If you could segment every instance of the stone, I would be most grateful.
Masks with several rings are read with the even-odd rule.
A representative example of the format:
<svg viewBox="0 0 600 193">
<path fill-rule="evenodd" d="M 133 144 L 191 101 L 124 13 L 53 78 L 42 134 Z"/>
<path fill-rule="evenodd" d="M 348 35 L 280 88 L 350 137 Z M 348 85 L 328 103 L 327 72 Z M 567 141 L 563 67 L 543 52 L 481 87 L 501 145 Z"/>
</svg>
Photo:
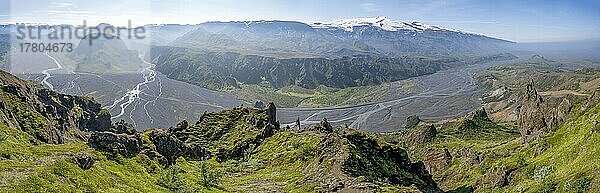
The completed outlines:
<svg viewBox="0 0 600 193">
<path fill-rule="evenodd" d="M 320 129 L 319 130 L 324 132 L 329 133 L 333 132 L 333 128 L 326 118 L 323 118 L 320 122 L 318 126 L 316 126 Z"/>
<path fill-rule="evenodd" d="M 412 116 L 407 117 L 406 122 L 404 128 L 408 130 L 409 129 L 415 128 L 421 121 L 419 117 L 415 115 L 410 115 Z"/>
<path fill-rule="evenodd" d="M 76 154 L 73 160 L 75 164 L 79 167 L 84 170 L 88 170 L 89 169 L 94 165 L 95 161 L 95 160 L 92 156 L 88 154 L 83 152 L 80 152 Z"/>
<path fill-rule="evenodd" d="M 126 156 L 132 156 L 140 152 L 142 146 L 142 142 L 141 138 L 139 134 L 132 135 L 124 134 L 117 134 L 110 132 L 95 132 L 91 134 L 89 141 L 92 147 L 107 150 L 110 152 L 120 154 Z"/>
<path fill-rule="evenodd" d="M 276 115 L 276 108 L 274 104 L 275 103 L 270 102 L 267 106 L 266 112 L 267 114 L 267 120 L 270 124 L 275 125 L 277 124 Z"/>
<path fill-rule="evenodd" d="M 188 147 L 180 140 L 175 137 L 175 136 L 163 131 L 154 130 L 150 133 L 149 138 L 155 146 L 158 153 L 165 157 L 167 161 L 167 165 L 171 165 L 175 163 L 176 159 L 185 154 Z"/>
<path fill-rule="evenodd" d="M 114 133 L 117 134 L 125 134 L 132 135 L 136 133 L 136 130 L 135 130 L 133 125 L 124 121 L 125 120 L 120 120 L 119 122 L 115 123 L 110 127 L 109 131 Z"/>
<path fill-rule="evenodd" d="M 265 107 L 264 102 L 260 100 L 256 101 L 254 104 L 254 108 L 260 109 L 264 109 Z"/>
</svg>

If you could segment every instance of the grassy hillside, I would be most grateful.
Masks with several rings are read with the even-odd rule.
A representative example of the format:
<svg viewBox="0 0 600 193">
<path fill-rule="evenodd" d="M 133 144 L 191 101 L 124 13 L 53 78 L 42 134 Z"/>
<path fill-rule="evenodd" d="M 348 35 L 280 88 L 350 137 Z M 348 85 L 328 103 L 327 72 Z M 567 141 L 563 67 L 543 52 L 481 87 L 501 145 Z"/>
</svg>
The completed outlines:
<svg viewBox="0 0 600 193">
<path fill-rule="evenodd" d="M 413 159 L 425 161 L 429 169 L 434 168 L 433 178 L 443 190 L 464 189 L 479 192 L 600 192 L 600 149 L 598 145 L 600 138 L 600 103 L 596 103 L 587 108 L 576 107 L 571 118 L 556 128 L 544 138 L 525 145 L 521 144 L 521 139 L 514 124 L 499 124 L 476 118 L 465 118 L 440 124 L 437 135 L 433 141 L 407 148 Z M 437 152 L 441 150 L 447 150 L 447 157 Z M 394 134 L 387 134 L 386 139 L 393 138 Z"/>
<path fill-rule="evenodd" d="M 303 130 L 281 130 L 268 135 L 261 125 L 266 129 L 272 124 L 268 110 L 236 108 L 220 112 L 204 114 L 196 124 L 180 124 L 166 131 L 160 130 L 149 130 L 143 133 L 131 135 L 141 137 L 142 151 L 137 154 L 124 154 L 95 146 L 92 139 L 89 143 L 77 142 L 55 145 L 40 142 L 27 132 L 0 123 L 0 192 L 160 192 L 263 192 L 268 191 L 297 192 L 324 192 L 342 190 L 364 192 L 378 191 L 387 192 L 435 192 L 439 190 L 429 175 L 423 172 L 422 164 L 410 162 L 405 150 L 385 142 L 370 134 L 346 128 L 339 128 L 332 131 L 322 130 L 320 126 L 303 128 Z M 178 144 L 185 146 L 197 145 L 208 151 L 199 158 L 184 153 L 178 154 Z M 89 169 L 81 167 L 76 160 L 88 154 L 96 161 Z M 166 157 L 171 155 L 160 150 L 174 151 L 175 161 L 166 165 L 154 152 L 158 152 Z M 166 142 L 159 136 L 174 136 Z M 120 137 L 126 134 L 113 134 Z M 116 141 L 113 145 L 122 142 Z"/>
</svg>

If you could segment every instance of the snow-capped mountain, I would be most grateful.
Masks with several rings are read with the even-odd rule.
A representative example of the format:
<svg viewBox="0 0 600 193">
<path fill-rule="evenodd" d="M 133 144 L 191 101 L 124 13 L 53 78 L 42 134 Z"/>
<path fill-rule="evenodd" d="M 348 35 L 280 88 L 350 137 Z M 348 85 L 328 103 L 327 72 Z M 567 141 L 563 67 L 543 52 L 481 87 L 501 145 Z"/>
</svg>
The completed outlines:
<svg viewBox="0 0 600 193">
<path fill-rule="evenodd" d="M 473 55 L 494 52 L 504 44 L 511 42 L 473 33 L 466 33 L 458 30 L 429 25 L 418 22 L 408 22 L 396 21 L 383 17 L 368 18 L 344 19 L 332 22 L 321 22 L 307 23 L 295 21 L 242 21 L 220 22 L 207 22 L 198 25 L 198 29 L 189 32 L 173 41 L 171 45 L 179 47 L 192 47 L 204 49 L 237 52 L 260 55 L 264 54 L 291 57 L 316 56 L 347 56 L 368 54 L 400 56 L 411 55 Z"/>
<path fill-rule="evenodd" d="M 363 18 L 343 19 L 331 22 L 315 22 L 308 24 L 314 28 L 340 29 L 351 32 L 357 27 L 366 26 L 373 26 L 381 29 L 387 31 L 395 31 L 404 30 L 421 31 L 425 30 L 444 31 L 449 31 L 460 32 L 457 30 L 428 25 L 418 22 L 410 22 L 394 21 L 385 17 L 379 16 L 381 17 L 367 18 Z"/>
</svg>

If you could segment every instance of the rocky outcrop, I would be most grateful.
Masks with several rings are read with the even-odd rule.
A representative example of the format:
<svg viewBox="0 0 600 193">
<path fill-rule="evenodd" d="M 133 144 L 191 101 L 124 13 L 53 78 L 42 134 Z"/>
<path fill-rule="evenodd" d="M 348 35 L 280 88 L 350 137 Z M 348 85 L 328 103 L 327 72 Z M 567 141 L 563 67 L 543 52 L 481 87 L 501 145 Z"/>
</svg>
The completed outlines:
<svg viewBox="0 0 600 193">
<path fill-rule="evenodd" d="M 412 115 L 408 117 L 407 118 L 405 124 L 404 129 L 408 130 L 409 129 L 415 128 L 421 122 L 420 118 L 416 115 Z"/>
<path fill-rule="evenodd" d="M 140 135 L 136 133 L 136 134 L 131 135 L 123 133 L 118 134 L 111 132 L 106 131 L 104 132 L 96 132 L 92 133 L 89 142 L 91 146 L 95 148 L 104 150 L 112 153 L 119 154 L 126 156 L 133 156 L 140 152 L 142 148 L 142 141 Z"/>
<path fill-rule="evenodd" d="M 259 100 L 254 103 L 254 108 L 260 109 L 264 109 L 265 107 L 264 103 L 262 102 L 264 101 Z"/>
<path fill-rule="evenodd" d="M 535 89 L 533 80 L 527 85 L 521 100 L 521 104 L 519 108 L 519 112 L 518 129 L 522 137 L 520 141 L 524 144 L 539 139 L 544 136 L 549 132 L 567 119 L 569 114 L 572 110 L 573 106 L 569 100 L 564 97 L 557 107 L 548 102 L 538 94 L 536 89 Z"/>
<path fill-rule="evenodd" d="M 419 145 L 431 142 L 436 138 L 437 132 L 436 127 L 433 125 L 429 125 L 425 126 L 422 126 L 415 128 L 409 130 L 407 134 L 402 137 L 403 138 L 402 140 L 406 145 L 410 147 Z"/>
<path fill-rule="evenodd" d="M 336 131 L 344 132 L 343 137 L 348 141 L 349 153 L 348 157 L 342 166 L 342 170 L 352 176 L 363 176 L 372 183 L 387 183 L 395 185 L 416 186 L 421 192 L 441 192 L 431 177 L 426 168 L 426 163 L 420 162 L 411 162 L 406 151 L 400 148 L 387 144 L 378 142 L 376 138 L 362 132 L 341 129 Z"/>
<path fill-rule="evenodd" d="M 444 148 L 427 148 L 424 154 L 423 158 L 425 167 L 429 173 L 434 174 L 438 172 L 441 172 L 447 169 L 451 166 L 452 157 L 448 149 Z"/>
<path fill-rule="evenodd" d="M 9 127 L 18 128 L 34 137 L 38 142 L 57 144 L 66 143 L 72 141 L 85 141 L 88 136 L 85 132 L 94 131 L 105 131 L 109 129 L 111 125 L 109 112 L 102 109 L 100 104 L 89 98 L 65 95 L 43 88 L 39 85 L 22 80 L 4 71 L 0 71 L 0 115 L 1 121 Z"/>
<path fill-rule="evenodd" d="M 582 107 L 583 109 L 587 109 L 591 107 L 592 107 L 600 102 L 600 89 L 597 89 L 590 95 Z"/>
<path fill-rule="evenodd" d="M 198 160 L 207 159 L 213 156 L 219 161 L 223 161 L 229 159 L 234 159 L 243 158 L 247 150 L 258 145 L 265 139 L 275 134 L 279 130 L 279 123 L 276 118 L 276 108 L 273 103 L 269 103 L 265 109 L 237 107 L 233 109 L 220 112 L 208 113 L 204 113 L 195 124 L 190 124 L 185 120 L 172 127 L 167 130 L 154 130 L 145 132 L 151 145 L 145 145 L 148 149 L 144 149 L 143 153 L 149 157 L 157 157 L 162 160 L 168 165 L 173 164 L 177 158 L 184 157 L 189 160 Z"/>
<path fill-rule="evenodd" d="M 125 120 L 120 120 L 120 121 L 112 125 L 114 126 L 110 127 L 108 131 L 114 133 L 119 134 L 123 134 L 134 135 L 136 132 L 133 125 L 124 121 Z"/>
<path fill-rule="evenodd" d="M 94 165 L 95 161 L 95 159 L 90 155 L 86 153 L 82 152 L 78 153 L 77 153 L 73 159 L 73 162 L 79 167 L 84 170 L 88 170 L 89 169 Z"/>
<path fill-rule="evenodd" d="M 490 169 L 482 176 L 478 179 L 474 187 L 478 190 L 487 190 L 495 188 L 500 188 L 505 186 L 509 184 L 509 178 L 510 174 L 512 171 L 503 166 L 498 166 L 500 167 L 494 167 Z"/>
<path fill-rule="evenodd" d="M 155 147 L 154 151 L 155 151 L 165 158 L 168 163 L 165 164 L 170 165 L 174 164 L 177 158 L 186 154 L 187 148 L 185 144 L 173 135 L 167 132 L 158 130 L 155 130 L 150 133 L 149 138 L 152 143 Z"/>
</svg>

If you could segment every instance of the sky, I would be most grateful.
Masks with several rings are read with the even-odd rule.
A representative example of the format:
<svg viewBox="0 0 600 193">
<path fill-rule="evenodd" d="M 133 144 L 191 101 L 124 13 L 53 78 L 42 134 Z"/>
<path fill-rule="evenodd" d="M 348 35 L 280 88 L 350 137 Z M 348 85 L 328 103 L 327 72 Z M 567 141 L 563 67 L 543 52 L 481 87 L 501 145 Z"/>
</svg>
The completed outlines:
<svg viewBox="0 0 600 193">
<path fill-rule="evenodd" d="M 418 21 L 422 23 L 477 33 L 518 42 L 552 42 L 596 40 L 600 39 L 600 0 L 576 0 L 460 0 L 394 0 L 390 1 L 338 0 L 172 0 L 95 0 L 0 0 L 0 23 L 40 23 L 81 25 L 85 19 L 89 26 L 104 22 L 119 26 L 125 26 L 129 20 L 135 25 L 170 23 L 195 24 L 210 21 L 286 20 L 307 22 L 328 21 L 351 18 L 384 16 L 390 19 L 407 22 Z"/>
</svg>

